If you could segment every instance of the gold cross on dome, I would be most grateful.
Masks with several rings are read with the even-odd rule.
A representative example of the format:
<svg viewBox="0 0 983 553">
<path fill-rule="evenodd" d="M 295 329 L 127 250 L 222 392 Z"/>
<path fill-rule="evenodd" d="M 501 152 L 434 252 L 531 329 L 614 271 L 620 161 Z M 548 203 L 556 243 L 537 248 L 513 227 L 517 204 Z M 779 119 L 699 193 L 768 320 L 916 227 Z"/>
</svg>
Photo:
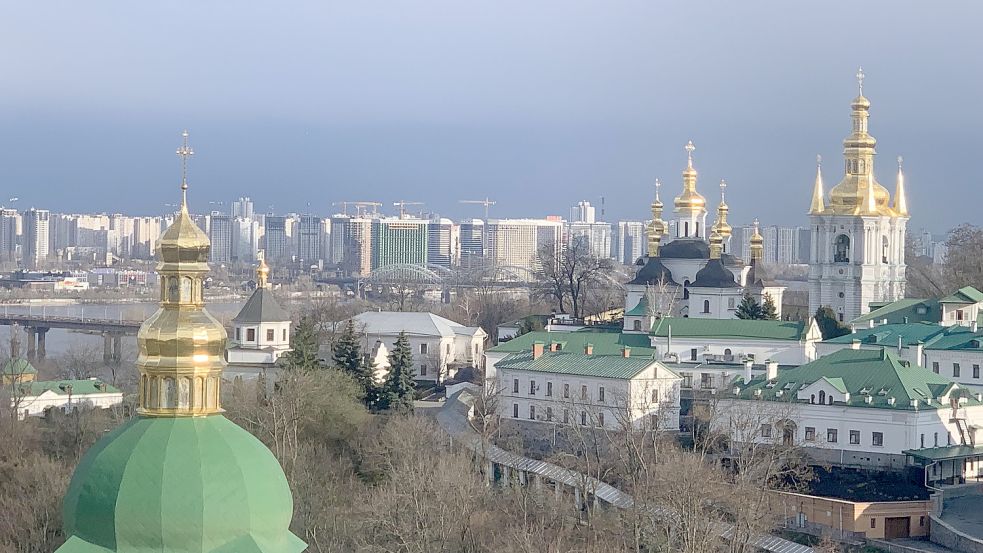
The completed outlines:
<svg viewBox="0 0 983 553">
<path fill-rule="evenodd" d="M 188 187 L 187 180 L 187 166 L 188 158 L 194 154 L 194 153 L 188 142 L 189 134 L 187 130 L 182 131 L 183 142 L 181 146 L 177 149 L 176 153 L 182 160 L 182 181 L 181 188 L 183 196 L 183 202 L 186 206 L 186 192 Z"/>
<path fill-rule="evenodd" d="M 725 190 L 727 186 L 727 185 L 724 179 L 721 179 L 720 183 L 721 197 L 721 202 L 724 202 L 725 196 Z"/>
<path fill-rule="evenodd" d="M 687 151 L 688 161 L 689 166 L 692 167 L 692 152 L 696 149 L 691 139 L 686 145 L 684 149 Z"/>
<path fill-rule="evenodd" d="M 858 70 L 856 77 L 858 82 L 859 88 L 859 93 L 861 97 L 863 94 L 863 83 L 865 76 L 864 72 L 861 65 Z"/>
<path fill-rule="evenodd" d="M 660 179 L 657 178 L 655 181 L 655 200 L 659 202 L 659 192 L 661 187 L 661 183 Z"/>
</svg>

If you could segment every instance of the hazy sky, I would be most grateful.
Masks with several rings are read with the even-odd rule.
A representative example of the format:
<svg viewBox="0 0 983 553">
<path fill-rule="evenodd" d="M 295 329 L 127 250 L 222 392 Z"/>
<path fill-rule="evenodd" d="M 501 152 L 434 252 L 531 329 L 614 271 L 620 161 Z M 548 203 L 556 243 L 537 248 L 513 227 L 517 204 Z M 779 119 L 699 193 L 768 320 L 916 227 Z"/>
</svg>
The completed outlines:
<svg viewBox="0 0 983 553">
<path fill-rule="evenodd" d="M 841 141 L 847 134 L 857 66 L 863 64 L 871 107 L 871 132 L 878 140 L 878 179 L 893 192 L 896 156 L 904 155 L 913 226 L 941 230 L 963 221 L 979 222 L 983 77 L 981 70 L 983 8 L 979 2 L 753 2 L 521 0 L 373 0 L 264 2 L 203 0 L 162 2 L 47 0 L 0 4 L 0 202 L 17 195 L 15 207 L 156 214 L 177 199 L 179 131 L 188 127 L 196 153 L 190 171 L 192 208 L 204 212 L 239 195 L 253 196 L 257 210 L 333 212 L 332 202 L 347 200 L 424 200 L 427 208 L 452 217 L 480 216 L 481 208 L 456 202 L 486 196 L 498 201 L 492 216 L 566 215 L 576 200 L 606 201 L 608 220 L 645 218 L 655 177 L 663 179 L 666 200 L 680 190 L 686 140 L 694 140 L 700 190 L 716 204 L 719 179 L 726 178 L 733 222 L 805 224 L 817 153 L 824 156 L 827 189 L 842 177 Z"/>
</svg>

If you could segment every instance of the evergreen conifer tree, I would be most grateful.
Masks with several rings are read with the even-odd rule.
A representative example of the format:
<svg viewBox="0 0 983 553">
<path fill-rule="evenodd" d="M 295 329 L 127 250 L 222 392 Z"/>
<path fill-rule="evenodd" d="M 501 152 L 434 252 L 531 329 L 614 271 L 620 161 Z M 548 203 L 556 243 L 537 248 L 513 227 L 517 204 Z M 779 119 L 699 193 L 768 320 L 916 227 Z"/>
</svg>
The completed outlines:
<svg viewBox="0 0 983 553">
<path fill-rule="evenodd" d="M 379 407 L 392 410 L 412 409 L 414 397 L 413 364 L 413 355 L 407 338 L 404 332 L 401 332 L 388 357 L 390 366 L 388 375 L 379 393 Z"/>
<path fill-rule="evenodd" d="M 838 321 L 835 313 L 829 306 L 819 307 L 815 315 L 815 319 L 820 330 L 823 338 L 825 340 L 845 335 L 850 333 L 850 328 Z"/>
<path fill-rule="evenodd" d="M 319 356 L 320 340 L 313 321 L 310 317 L 303 316 L 295 327 L 291 336 L 291 350 L 285 353 L 280 359 L 280 363 L 287 369 L 310 370 L 323 368 L 323 363 Z"/>
<path fill-rule="evenodd" d="M 372 368 L 364 359 L 360 344 L 360 335 L 356 332 L 353 320 L 349 319 L 343 329 L 332 349 L 332 361 L 338 368 L 350 376 L 364 388 L 368 397 L 374 385 L 372 379 Z"/>
<path fill-rule="evenodd" d="M 763 314 L 762 307 L 749 292 L 746 292 L 736 311 L 736 315 L 738 319 L 752 320 L 763 319 Z"/>
<path fill-rule="evenodd" d="M 770 294 L 765 294 L 763 303 L 761 307 L 761 319 L 768 320 L 777 320 L 778 318 L 777 309 L 773 299 Z"/>
</svg>

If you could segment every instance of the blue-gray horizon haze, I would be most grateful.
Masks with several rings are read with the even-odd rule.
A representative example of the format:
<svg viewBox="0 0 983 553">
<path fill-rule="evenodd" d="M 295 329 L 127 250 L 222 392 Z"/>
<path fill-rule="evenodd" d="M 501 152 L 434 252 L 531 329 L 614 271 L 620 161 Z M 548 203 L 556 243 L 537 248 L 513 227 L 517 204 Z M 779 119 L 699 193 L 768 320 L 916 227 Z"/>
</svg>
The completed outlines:
<svg viewBox="0 0 983 553">
<path fill-rule="evenodd" d="M 827 190 L 842 177 L 842 139 L 848 134 L 857 65 L 866 70 L 865 95 L 872 101 L 870 131 L 878 140 L 877 178 L 893 193 L 897 156 L 904 155 L 912 227 L 942 231 L 962 222 L 978 222 L 976 175 L 983 81 L 979 71 L 983 6 L 977 3 L 811 2 L 496 1 L 410 0 L 343 2 L 72 2 L 8 2 L 0 12 L 0 203 L 17 196 L 16 208 L 40 207 L 57 211 L 159 214 L 178 196 L 180 131 L 188 127 L 196 153 L 189 170 L 193 208 L 203 212 L 243 194 L 253 197 L 257 211 L 333 213 L 333 202 L 360 200 L 391 202 L 402 200 L 424 201 L 423 209 L 454 218 L 482 217 L 484 208 L 457 201 L 491 197 L 493 217 L 564 215 L 578 200 L 605 201 L 606 221 L 646 219 L 656 177 L 661 178 L 666 202 L 680 191 L 686 140 L 694 140 L 700 191 L 716 206 L 719 180 L 726 179 L 732 222 L 806 226 L 817 153 L 823 155 Z M 937 202 L 940 195 L 971 201 Z"/>
</svg>

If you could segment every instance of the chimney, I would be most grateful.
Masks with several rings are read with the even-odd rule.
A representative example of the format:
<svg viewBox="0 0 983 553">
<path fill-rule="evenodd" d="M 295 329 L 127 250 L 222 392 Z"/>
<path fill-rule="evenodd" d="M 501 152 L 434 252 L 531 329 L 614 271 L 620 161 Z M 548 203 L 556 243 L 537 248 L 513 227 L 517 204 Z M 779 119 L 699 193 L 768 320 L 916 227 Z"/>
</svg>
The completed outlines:
<svg viewBox="0 0 983 553">
<path fill-rule="evenodd" d="M 625 358 L 630 358 L 631 353 L 631 349 L 630 346 L 625 345 L 622 349 L 622 356 Z"/>
<path fill-rule="evenodd" d="M 753 361 L 747 359 L 744 363 L 744 379 L 745 383 L 750 382 L 752 378 Z"/>
<path fill-rule="evenodd" d="M 585 355 L 592 355 L 593 353 L 593 344 L 589 343 L 586 343 L 584 347 L 584 351 Z"/>
<path fill-rule="evenodd" d="M 773 380 L 777 379 L 778 373 L 778 362 L 769 360 L 766 363 L 766 376 L 767 380 Z"/>
<path fill-rule="evenodd" d="M 978 332 L 978 320 L 972 320 L 970 323 L 970 328 L 973 333 Z"/>
<path fill-rule="evenodd" d="M 555 352 L 559 351 L 561 345 L 557 342 L 551 342 L 549 345 L 549 351 L 551 352 Z"/>
<path fill-rule="evenodd" d="M 875 327 L 875 323 L 874 319 L 869 319 L 868 322 L 868 328 L 873 328 Z"/>
<path fill-rule="evenodd" d="M 532 356 L 534 360 L 535 360 L 542 356 L 544 352 L 544 343 L 539 341 L 533 342 L 532 351 Z"/>
<path fill-rule="evenodd" d="M 851 342 L 851 349 L 858 350 L 860 349 L 861 341 L 858 339 L 853 339 Z"/>
<path fill-rule="evenodd" d="M 919 340 L 916 344 L 915 353 L 915 364 L 920 367 L 924 366 L 923 365 L 923 350 L 924 342 Z"/>
<path fill-rule="evenodd" d="M 983 393 L 981 393 L 977 392 L 975 395 L 975 399 L 979 402 L 983 402 Z"/>
</svg>

